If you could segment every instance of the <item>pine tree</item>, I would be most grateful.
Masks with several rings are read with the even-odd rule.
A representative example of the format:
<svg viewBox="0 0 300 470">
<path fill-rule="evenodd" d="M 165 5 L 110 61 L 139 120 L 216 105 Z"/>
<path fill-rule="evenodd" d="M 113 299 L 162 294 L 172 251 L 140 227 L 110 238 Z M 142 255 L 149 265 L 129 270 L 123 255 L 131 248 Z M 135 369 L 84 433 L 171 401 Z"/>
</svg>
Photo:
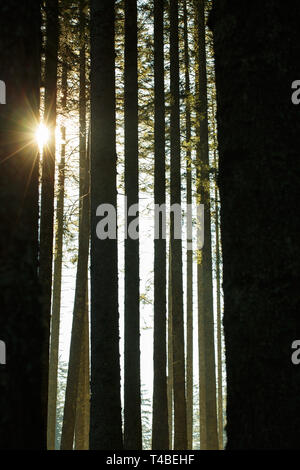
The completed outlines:
<svg viewBox="0 0 300 470">
<path fill-rule="evenodd" d="M 139 240 L 134 238 L 128 231 L 129 226 L 136 217 L 136 211 L 133 216 L 128 213 L 125 240 L 125 336 L 124 354 L 125 358 L 124 373 L 124 448 L 137 450 L 142 448 L 141 413 L 140 378 L 140 343 L 139 292 Z M 138 207 L 138 103 L 137 48 L 137 0 L 125 0 L 125 52 L 124 75 L 124 106 L 125 158 L 125 195 L 127 199 L 127 206 L 129 210 L 133 207 Z"/>
<path fill-rule="evenodd" d="M 45 364 L 42 359 L 42 352 L 47 344 L 47 329 L 42 318 L 38 280 L 38 171 L 39 162 L 38 151 L 34 136 L 39 119 L 39 100 L 40 78 L 41 28 L 40 2 L 35 0 L 24 2 L 13 0 L 0 4 L 0 44 L 1 78 L 6 86 L 6 104 L 0 104 L 0 160 L 1 164 L 0 179 L 0 198 L 1 242 L 0 246 L 1 294 L 0 337 L 6 346 L 6 364 L 0 366 L 0 448 L 9 450 L 22 449 L 46 449 L 47 392 L 42 385 Z"/>
<path fill-rule="evenodd" d="M 57 87 L 58 49 L 59 39 L 58 0 L 46 0 L 46 34 L 45 57 L 45 76 L 44 123 L 49 131 L 49 140 L 43 151 L 42 166 L 40 233 L 40 256 L 39 275 L 42 291 L 43 320 L 47 334 L 43 352 L 44 376 L 43 380 L 44 396 L 47 397 L 49 377 L 48 371 L 49 367 L 49 348 L 51 305 L 52 281 L 53 239 L 54 211 L 55 157 L 55 145 L 56 111 Z M 46 420 L 47 418 L 47 398 L 45 402 Z"/>
<path fill-rule="evenodd" d="M 198 139 L 197 150 L 197 193 L 198 199 L 204 206 L 204 244 L 199 256 L 197 268 L 198 298 L 199 357 L 200 429 L 200 437 L 201 449 L 218 449 L 216 398 L 215 356 L 214 343 L 213 287 L 212 282 L 211 224 L 210 207 L 209 156 L 208 137 L 207 96 L 206 58 L 205 39 L 205 17 L 204 0 L 195 0 L 196 56 L 196 85 L 197 89 L 196 104 L 197 122 L 196 131 Z"/>
<path fill-rule="evenodd" d="M 187 445 L 186 410 L 185 387 L 184 333 L 183 316 L 182 266 L 182 244 L 181 239 L 175 237 L 175 227 L 174 212 L 171 212 L 171 233 L 170 237 L 171 249 L 171 271 L 172 293 L 172 324 L 173 346 L 173 373 L 174 395 L 174 449 L 186 449 Z M 180 142 L 179 81 L 179 58 L 178 35 L 178 0 L 170 0 L 170 82 L 171 104 L 170 126 L 171 176 L 170 182 L 171 190 L 171 205 L 176 204 L 181 204 L 181 175 Z"/>
<path fill-rule="evenodd" d="M 90 413 L 90 397 L 89 350 L 89 308 L 88 295 L 87 293 L 86 302 L 86 307 L 84 317 L 84 321 L 81 345 L 81 355 L 79 369 L 79 375 L 77 395 L 76 413 L 75 432 L 75 450 L 89 450 L 89 435 Z"/>
<path fill-rule="evenodd" d="M 89 224 L 90 219 L 89 212 L 89 169 L 86 136 L 86 55 L 84 43 L 85 20 L 83 11 L 84 3 L 82 0 L 79 5 L 80 9 L 80 51 L 80 76 L 79 111 L 79 167 L 79 199 L 80 203 L 79 212 L 79 230 L 78 255 L 74 307 L 68 372 L 65 405 L 61 441 L 61 449 L 65 450 L 73 448 L 73 444 L 76 419 L 76 408 L 81 356 L 84 327 L 86 311 L 86 302 L 88 277 L 87 272 L 88 268 L 89 240 L 90 229 Z"/>
<path fill-rule="evenodd" d="M 97 238 L 96 227 L 99 219 L 96 215 L 96 209 L 101 204 L 110 204 L 116 209 L 116 137 L 115 114 L 115 61 L 114 38 L 115 3 L 110 0 L 91 0 L 91 410 L 90 449 L 114 450 L 123 448 L 122 436 L 120 385 L 118 288 L 117 239 L 108 238 L 102 240 Z"/>
<path fill-rule="evenodd" d="M 155 231 L 160 235 L 154 242 L 154 363 L 153 404 L 152 435 L 152 449 L 169 449 L 169 444 L 168 415 L 167 392 L 167 384 L 166 369 L 167 365 L 166 352 L 167 347 L 166 342 L 166 241 L 163 234 L 166 229 L 165 224 L 165 220 L 162 216 L 161 219 L 155 221 L 156 225 Z M 154 104 L 155 108 L 154 123 L 154 151 L 155 155 L 154 190 L 154 203 L 159 206 L 166 203 L 165 176 L 165 108 L 164 85 L 164 1 L 154 0 L 154 7 Z"/>
<path fill-rule="evenodd" d="M 186 267 L 187 276 L 186 283 L 186 337 L 186 389 L 187 411 L 187 449 L 193 449 L 193 255 L 191 234 L 187 233 L 187 242 L 188 244 L 186 256 L 187 256 Z M 192 203 L 192 188 L 191 133 L 191 101 L 190 78 L 190 64 L 188 34 L 188 21 L 187 2 L 184 0 L 183 9 L 184 33 L 184 62 L 185 84 L 185 116 L 186 156 L 186 185 L 187 213 L 189 217 L 192 217 L 191 207 Z"/>
<path fill-rule="evenodd" d="M 224 324 L 227 378 L 227 449 L 299 449 L 300 392 L 299 369 L 291 360 L 293 339 L 299 338 L 299 308 L 298 279 L 300 254 L 299 249 L 299 211 L 293 209 L 300 196 L 299 185 L 300 164 L 299 155 L 300 137 L 299 108 L 291 102 L 291 84 L 299 75 L 299 36 L 300 4 L 295 1 L 289 2 L 287 9 L 274 0 L 249 3 L 246 11 L 240 2 L 216 1 L 210 23 L 214 34 L 217 99 L 217 113 L 220 163 L 218 179 L 221 203 L 221 230 L 224 273 L 223 278 L 224 300 Z"/>
<path fill-rule="evenodd" d="M 47 440 L 47 447 L 49 451 L 55 449 L 56 414 L 57 392 L 57 381 L 59 350 L 59 340 L 61 297 L 62 275 L 63 247 L 64 213 L 65 179 L 65 163 L 66 141 L 66 128 L 64 124 L 61 128 L 62 143 L 61 148 L 61 158 L 58 173 L 58 188 L 56 218 L 55 251 L 54 260 L 53 286 L 51 328 L 51 339 L 49 365 L 48 411 Z M 61 102 L 62 112 L 66 112 L 67 98 L 67 82 L 68 68 L 67 63 L 65 60 L 62 67 L 61 88 L 62 95 Z"/>
</svg>

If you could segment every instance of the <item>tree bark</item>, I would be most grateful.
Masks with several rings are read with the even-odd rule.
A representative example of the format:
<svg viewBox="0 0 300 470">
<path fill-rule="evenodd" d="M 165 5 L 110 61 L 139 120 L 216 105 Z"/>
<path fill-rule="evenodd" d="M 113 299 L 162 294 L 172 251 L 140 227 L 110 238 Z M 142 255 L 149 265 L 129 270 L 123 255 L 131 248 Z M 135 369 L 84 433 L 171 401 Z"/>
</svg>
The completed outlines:
<svg viewBox="0 0 300 470">
<path fill-rule="evenodd" d="M 219 184 L 221 203 L 221 221 L 223 260 L 224 320 L 227 378 L 227 449 L 299 449 L 300 407 L 299 397 L 300 393 L 299 370 L 291 361 L 291 343 L 300 336 L 298 279 L 300 255 L 299 244 L 299 211 L 295 210 L 295 203 L 299 200 L 300 140 L 299 108 L 291 102 L 291 83 L 299 77 L 299 58 L 300 48 L 299 33 L 300 7 L 298 2 L 290 1 L 286 9 L 275 0 L 249 3 L 246 10 L 240 2 L 215 1 L 211 22 L 214 34 L 219 148 Z"/>
<path fill-rule="evenodd" d="M 125 247 L 125 337 L 124 354 L 125 358 L 124 371 L 124 447 L 128 449 L 137 450 L 142 448 L 141 409 L 140 382 L 140 334 L 139 299 L 139 239 L 133 239 L 127 232 L 128 227 L 137 216 L 128 216 L 126 224 Z M 133 204 L 137 205 L 139 197 L 138 192 L 138 94 L 137 49 L 137 0 L 125 0 L 125 59 L 124 82 L 124 113 L 125 121 L 124 125 L 125 137 L 125 192 L 128 210 Z"/>
<path fill-rule="evenodd" d="M 42 319 L 38 278 L 38 176 L 39 160 L 37 144 L 34 140 L 35 129 L 39 121 L 40 57 L 41 47 L 41 34 L 40 1 L 21 2 L 14 0 L 0 3 L 0 49 L 1 77 L 6 87 L 6 104 L 0 104 L 0 160 L 1 164 L 0 179 L 0 218 L 1 222 L 0 245 L 1 312 L 0 319 L 0 339 L 6 344 L 6 364 L 0 365 L 0 448 L 4 450 L 29 449 L 46 450 L 46 400 L 47 394 L 42 386 L 44 368 L 49 366 L 42 361 L 42 352 L 47 342 L 47 331 Z"/>
<path fill-rule="evenodd" d="M 186 267 L 187 272 L 186 287 L 186 376 L 186 389 L 187 411 L 187 449 L 193 449 L 193 261 L 192 240 L 187 232 L 187 240 L 188 246 L 186 256 L 187 256 Z M 189 72 L 190 64 L 188 40 L 188 29 L 187 6 L 186 0 L 184 0 L 183 8 L 184 34 L 184 60 L 185 82 L 185 111 L 186 155 L 186 186 L 187 212 L 192 217 L 191 207 L 192 201 L 191 147 L 191 107 L 190 100 L 191 96 L 190 87 L 190 79 Z"/>
<path fill-rule="evenodd" d="M 72 450 L 73 446 L 76 417 L 76 407 L 82 349 L 83 334 L 86 311 L 87 280 L 89 248 L 90 226 L 90 213 L 89 209 L 90 203 L 89 164 L 89 155 L 87 151 L 86 132 L 86 54 L 84 40 L 84 27 L 85 19 L 83 11 L 84 3 L 80 1 L 80 33 L 81 37 L 80 64 L 80 82 L 79 105 L 79 156 L 80 160 L 79 181 L 79 198 L 80 202 L 79 213 L 79 237 L 77 270 L 74 307 L 68 372 L 61 442 L 61 450 Z"/>
<path fill-rule="evenodd" d="M 171 247 L 172 309 L 173 357 L 174 404 L 174 449 L 187 449 L 186 411 L 185 384 L 184 332 L 183 317 L 182 265 L 182 239 L 175 239 L 175 229 L 174 212 L 171 212 Z M 171 103 L 170 129 L 171 161 L 171 178 L 170 182 L 171 190 L 171 205 L 176 204 L 181 204 L 181 175 L 180 142 L 179 79 L 179 58 L 178 35 L 178 0 L 170 0 L 170 81 Z"/>
<path fill-rule="evenodd" d="M 172 327 L 172 293 L 171 270 L 171 250 L 169 246 L 168 276 L 168 351 L 167 349 L 168 360 L 167 364 L 168 368 L 167 392 L 168 400 L 168 417 L 169 439 L 169 449 L 172 450 L 173 446 L 173 350 Z"/>
<path fill-rule="evenodd" d="M 154 240 L 154 372 L 153 395 L 152 440 L 152 450 L 169 449 L 168 411 L 167 394 L 167 381 L 166 370 L 167 366 L 166 323 L 166 241 L 162 234 L 165 233 L 166 227 L 165 218 L 160 218 L 157 222 L 156 230 L 159 234 L 159 239 Z M 154 5 L 154 104 L 155 108 L 154 123 L 154 147 L 155 159 L 154 182 L 154 199 L 155 205 L 165 204 L 166 200 L 165 179 L 165 105 L 164 82 L 164 26 L 163 22 L 164 10 L 164 1 L 155 0 Z"/>
<path fill-rule="evenodd" d="M 208 129 L 207 106 L 206 51 L 205 46 L 205 0 L 196 0 L 195 5 L 196 16 L 195 20 L 196 34 L 196 72 L 197 90 L 196 102 L 197 122 L 196 133 L 198 138 L 197 153 L 197 187 L 198 201 L 204 204 L 204 245 L 198 258 L 198 299 L 199 353 L 200 431 L 200 439 L 201 449 L 218 449 L 217 415 L 216 402 L 216 385 L 215 362 L 214 335 L 213 293 L 212 274 L 211 231 L 209 165 Z"/>
<path fill-rule="evenodd" d="M 66 137 L 66 128 L 63 124 L 61 128 L 61 136 L 62 140 L 61 151 L 61 158 L 59 167 L 56 221 L 55 253 L 54 262 L 53 291 L 51 326 L 51 344 L 50 349 L 49 372 L 48 405 L 47 445 L 48 450 L 55 450 L 56 420 L 57 386 L 57 381 L 59 350 L 59 339 L 60 319 L 61 297 L 62 269 L 63 253 L 64 208 L 65 163 Z M 63 63 L 61 83 L 62 91 L 62 112 L 66 112 L 67 94 L 67 62 Z"/>
<path fill-rule="evenodd" d="M 40 258 L 39 275 L 42 291 L 43 320 L 47 334 L 47 340 L 45 341 L 43 354 L 44 370 L 43 386 L 44 390 L 43 394 L 46 398 L 48 394 L 49 378 L 49 349 L 51 306 L 52 280 L 53 240 L 54 208 L 55 161 L 55 140 L 56 118 L 57 80 L 58 51 L 59 37 L 58 0 L 46 0 L 46 34 L 45 57 L 45 91 L 44 114 L 44 123 L 49 131 L 49 140 L 43 149 L 42 168 L 40 232 Z M 45 404 L 45 416 L 47 421 L 47 398 Z"/>
<path fill-rule="evenodd" d="M 81 352 L 78 389 L 77 398 L 75 432 L 75 450 L 89 450 L 89 434 L 90 412 L 90 391 L 89 368 L 89 319 L 88 298 L 88 294 L 87 292 L 86 301 L 86 307 L 84 317 L 83 333 L 82 337 Z"/>
<path fill-rule="evenodd" d="M 215 226 L 216 248 L 216 298 L 217 320 L 217 385 L 218 425 L 219 449 L 223 450 L 223 436 L 224 432 L 223 417 L 223 375 L 222 371 L 223 367 L 222 336 L 222 321 L 221 298 L 221 257 L 220 230 L 220 220 L 219 216 L 220 212 L 219 192 L 216 177 L 214 182 L 215 212 Z M 217 132 L 215 118 L 215 107 L 213 103 L 212 108 L 212 118 L 213 122 L 212 127 L 213 134 L 214 160 L 214 166 L 216 172 L 218 167 L 217 148 Z"/>
<path fill-rule="evenodd" d="M 115 115 L 115 61 L 114 36 L 115 2 L 91 0 L 91 412 L 90 449 L 113 450 L 122 449 L 122 434 L 120 384 L 118 289 L 117 239 L 98 239 L 96 233 L 96 226 L 99 219 L 96 215 L 96 209 L 101 203 L 110 204 L 115 208 L 117 203 L 116 174 L 116 138 Z"/>
</svg>

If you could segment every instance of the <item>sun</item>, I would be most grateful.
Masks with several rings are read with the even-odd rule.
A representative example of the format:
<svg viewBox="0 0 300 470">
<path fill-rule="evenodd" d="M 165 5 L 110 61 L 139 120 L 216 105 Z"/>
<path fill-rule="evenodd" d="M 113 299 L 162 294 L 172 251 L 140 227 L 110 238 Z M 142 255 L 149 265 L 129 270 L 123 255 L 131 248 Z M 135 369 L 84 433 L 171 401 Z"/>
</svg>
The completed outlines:
<svg viewBox="0 0 300 470">
<path fill-rule="evenodd" d="M 49 131 L 47 127 L 42 123 L 41 122 L 37 128 L 35 135 L 36 140 L 39 146 L 39 147 L 41 151 L 47 142 L 48 142 L 49 138 Z"/>
</svg>

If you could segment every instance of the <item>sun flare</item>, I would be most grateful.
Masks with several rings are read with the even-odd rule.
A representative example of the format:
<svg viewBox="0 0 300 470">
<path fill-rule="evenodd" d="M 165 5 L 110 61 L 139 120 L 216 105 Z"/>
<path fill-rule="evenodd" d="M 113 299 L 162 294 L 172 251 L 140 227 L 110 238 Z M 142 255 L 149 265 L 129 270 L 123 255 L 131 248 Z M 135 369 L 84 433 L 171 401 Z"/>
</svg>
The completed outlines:
<svg viewBox="0 0 300 470">
<path fill-rule="evenodd" d="M 35 134 L 36 140 L 38 144 L 40 149 L 44 149 L 43 148 L 48 141 L 49 139 L 49 131 L 47 127 L 42 123 L 40 123 L 37 129 Z"/>
</svg>

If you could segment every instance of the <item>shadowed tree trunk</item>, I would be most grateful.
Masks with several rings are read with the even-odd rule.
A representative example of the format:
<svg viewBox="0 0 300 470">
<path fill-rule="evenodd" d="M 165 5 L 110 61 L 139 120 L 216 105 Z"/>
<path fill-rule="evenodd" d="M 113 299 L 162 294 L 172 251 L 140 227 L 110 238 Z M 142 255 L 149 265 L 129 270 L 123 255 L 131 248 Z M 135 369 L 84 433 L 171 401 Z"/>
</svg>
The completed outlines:
<svg viewBox="0 0 300 470">
<path fill-rule="evenodd" d="M 95 211 L 100 204 L 110 204 L 116 209 L 116 137 L 115 114 L 115 61 L 114 38 L 115 3 L 110 0 L 91 0 L 91 412 L 90 449 L 114 450 L 123 448 L 122 436 L 120 385 L 119 330 L 117 238 L 98 239 L 95 228 L 100 220 Z"/>
<path fill-rule="evenodd" d="M 169 246 L 168 272 L 168 338 L 167 351 L 168 359 L 167 363 L 168 369 L 167 392 L 168 400 L 168 417 L 169 439 L 169 449 L 173 449 L 173 351 L 172 328 L 172 294 L 171 271 L 171 251 Z"/>
<path fill-rule="evenodd" d="M 42 320 L 38 279 L 38 165 L 39 161 L 37 143 L 33 140 L 39 118 L 40 60 L 41 34 L 40 1 L 21 2 L 13 0 L 9 2 L 0 2 L 0 45 L 1 78 L 6 86 L 6 104 L 0 104 L 0 167 L 0 218 L 1 222 L 0 245 L 1 312 L 0 317 L 0 339 L 6 344 L 6 364 L 0 364 L 0 449 L 46 449 L 47 393 L 42 386 L 43 368 L 48 368 L 48 364 L 42 361 L 42 353 L 47 340 L 47 331 Z"/>
<path fill-rule="evenodd" d="M 48 372 L 49 356 L 50 320 L 51 312 L 52 276 L 53 245 L 54 199 L 55 161 L 55 139 L 56 117 L 57 79 L 58 50 L 59 36 L 58 0 L 46 0 L 46 34 L 45 57 L 45 92 L 44 115 L 44 123 L 49 131 L 49 140 L 43 149 L 42 164 L 42 168 L 40 232 L 40 260 L 39 275 L 42 291 L 43 322 L 47 331 L 47 341 L 45 342 L 43 354 L 44 370 L 43 386 L 44 390 L 44 397 L 48 396 L 49 376 Z M 47 401 L 46 399 L 45 410 L 47 420 Z"/>
<path fill-rule="evenodd" d="M 220 219 L 219 215 L 220 211 L 219 206 L 219 193 L 216 179 L 214 183 L 215 213 L 216 261 L 216 297 L 217 319 L 217 391 L 218 401 L 217 399 L 218 409 L 218 427 L 219 447 L 221 451 L 223 448 L 223 435 L 224 431 L 223 420 L 223 377 L 222 370 L 223 364 L 222 341 L 222 327 L 221 304 L 221 255 L 220 232 Z M 212 103 L 213 124 L 212 122 L 213 138 L 214 167 L 216 171 L 218 166 L 217 155 L 217 134 L 215 118 L 215 107 Z"/>
<path fill-rule="evenodd" d="M 140 329 L 139 306 L 139 240 L 127 233 L 128 227 L 136 217 L 137 212 L 132 216 L 128 215 L 125 239 L 125 320 L 125 337 L 124 354 L 125 358 L 124 371 L 124 448 L 137 450 L 142 448 L 141 409 L 140 382 Z M 138 204 L 138 103 L 137 48 L 137 0 L 125 0 L 125 43 L 124 98 L 124 113 L 125 121 L 124 125 L 125 139 L 125 192 L 128 208 Z"/>
<path fill-rule="evenodd" d="M 299 448 L 300 408 L 300 369 L 291 362 L 291 343 L 300 336 L 299 310 L 300 306 L 298 282 L 300 253 L 299 246 L 299 211 L 295 208 L 300 196 L 299 182 L 300 166 L 299 154 L 300 142 L 299 107 L 293 105 L 291 83 L 300 76 L 299 56 L 300 52 L 299 30 L 300 4 L 293 0 L 284 8 L 275 0 L 248 3 L 246 10 L 240 2 L 218 0 L 214 5 L 211 23 L 214 32 L 219 150 L 219 184 L 221 203 L 221 228 L 223 259 L 224 319 L 227 377 L 227 449 L 278 449 Z"/>
<path fill-rule="evenodd" d="M 89 450 L 89 433 L 90 411 L 90 392 L 89 369 L 89 321 L 88 298 L 88 294 L 87 292 L 86 303 L 86 308 L 84 316 L 84 321 L 82 339 L 80 364 L 78 388 L 77 398 L 76 413 L 75 436 L 75 450 Z"/>
<path fill-rule="evenodd" d="M 205 21 L 204 0 L 195 0 L 196 57 L 196 107 L 197 119 L 196 134 L 199 140 L 197 146 L 197 188 L 198 202 L 204 204 L 204 245 L 200 252 L 198 259 L 198 318 L 199 340 L 199 383 L 200 405 L 200 439 L 201 449 L 218 449 L 217 415 L 216 402 L 216 384 L 214 338 L 213 290 L 212 275 L 211 230 L 210 199 L 209 167 L 208 129 L 207 106 L 206 50 L 205 45 Z"/>
<path fill-rule="evenodd" d="M 159 234 L 160 239 L 155 239 L 154 247 L 154 361 L 153 407 L 152 430 L 152 449 L 169 449 L 168 415 L 167 390 L 167 381 L 166 372 L 167 364 L 166 351 L 167 347 L 166 342 L 166 241 L 162 234 L 166 231 L 165 219 L 156 220 L 156 229 Z M 155 204 L 160 205 L 166 203 L 165 186 L 165 107 L 164 84 L 164 42 L 163 33 L 164 27 L 163 23 L 164 7 L 164 2 L 160 0 L 155 0 L 154 5 L 154 101 L 155 106 L 154 137 L 155 154 L 154 193 Z"/>
<path fill-rule="evenodd" d="M 187 449 L 192 449 L 193 445 L 193 262 L 192 239 L 187 232 L 187 240 L 188 246 L 186 255 L 187 257 L 186 268 L 187 272 L 186 297 L 186 326 L 186 389 L 187 411 Z M 183 5 L 184 35 L 184 58 L 185 80 L 185 93 L 186 107 L 185 111 L 186 141 L 186 185 L 187 211 L 190 217 L 192 216 L 191 208 L 192 200 L 192 185 L 191 162 L 191 128 L 190 79 L 189 72 L 190 64 L 188 40 L 188 31 L 187 2 L 185 0 Z"/>
<path fill-rule="evenodd" d="M 66 129 L 64 125 L 61 128 L 61 136 L 62 140 L 61 151 L 61 158 L 58 173 L 58 190 L 57 201 L 56 224 L 55 251 L 54 264 L 53 287 L 52 313 L 51 324 L 51 341 L 49 367 L 48 411 L 47 440 L 47 446 L 48 450 L 55 450 L 56 418 L 57 388 L 57 381 L 59 350 L 59 339 L 60 319 L 61 297 L 62 267 L 63 255 L 64 198 L 65 170 Z M 62 112 L 66 111 L 67 95 L 67 62 L 63 63 L 61 83 L 62 91 L 62 101 L 61 99 Z"/>
<path fill-rule="evenodd" d="M 89 155 L 87 151 L 86 132 L 86 54 L 84 40 L 84 31 L 85 19 L 83 11 L 84 5 L 83 0 L 80 4 L 80 29 L 81 39 L 80 62 L 80 82 L 79 105 L 79 153 L 80 163 L 79 178 L 80 182 L 79 187 L 79 198 L 80 202 L 79 213 L 79 235 L 78 256 L 75 295 L 69 362 L 63 423 L 61 441 L 61 450 L 73 449 L 73 444 L 75 428 L 77 395 L 80 368 L 83 346 L 82 346 L 84 327 L 86 312 L 87 278 L 89 248 L 90 222 L 89 206 L 90 202 L 89 173 Z"/>
<path fill-rule="evenodd" d="M 174 394 L 174 449 L 187 449 L 186 419 L 185 378 L 184 341 L 183 308 L 182 273 L 182 243 L 181 239 L 175 237 L 175 217 L 174 212 L 171 212 L 171 271 L 172 293 L 172 323 L 173 345 L 173 372 Z M 179 75 L 178 23 L 178 0 L 170 0 L 170 81 L 171 103 L 170 130 L 171 166 L 171 177 L 170 181 L 171 191 L 171 205 L 176 204 L 181 204 L 181 171 L 180 148 Z M 176 227 L 177 230 L 182 227 Z"/>
</svg>

